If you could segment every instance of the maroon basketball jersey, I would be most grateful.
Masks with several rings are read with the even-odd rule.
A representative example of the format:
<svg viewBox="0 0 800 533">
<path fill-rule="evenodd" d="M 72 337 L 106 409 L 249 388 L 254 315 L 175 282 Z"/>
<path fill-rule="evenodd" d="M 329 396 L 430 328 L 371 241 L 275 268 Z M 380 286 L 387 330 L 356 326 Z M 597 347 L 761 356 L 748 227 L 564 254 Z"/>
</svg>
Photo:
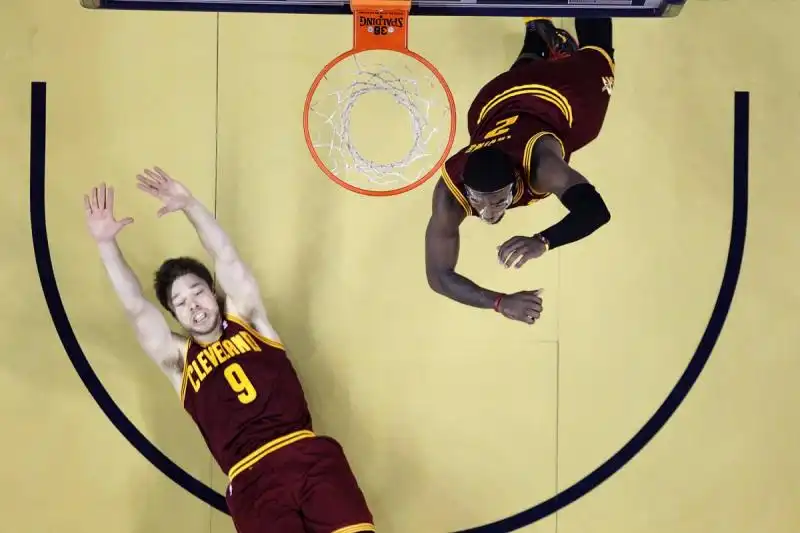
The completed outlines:
<svg viewBox="0 0 800 533">
<path fill-rule="evenodd" d="M 445 161 L 442 171 L 444 181 L 468 215 L 478 215 L 465 198 L 462 175 L 468 153 L 491 145 L 502 150 L 516 162 L 516 180 L 511 208 L 527 205 L 548 196 L 532 187 L 531 167 L 534 143 L 546 134 L 559 140 L 565 160 L 569 161 L 571 154 L 597 138 L 604 121 L 614 83 L 613 62 L 603 50 L 595 47 L 584 47 L 568 58 L 548 61 L 535 61 L 500 74 L 481 89 L 469 109 L 467 122 L 470 144 Z"/>
<path fill-rule="evenodd" d="M 264 337 L 242 319 L 232 315 L 224 315 L 222 336 L 217 341 L 204 345 L 192 340 L 188 341 L 181 396 L 185 408 L 195 421 L 213 456 L 223 471 L 228 473 L 234 465 L 270 441 L 296 431 L 312 429 L 312 423 L 302 387 L 282 344 Z"/>
</svg>

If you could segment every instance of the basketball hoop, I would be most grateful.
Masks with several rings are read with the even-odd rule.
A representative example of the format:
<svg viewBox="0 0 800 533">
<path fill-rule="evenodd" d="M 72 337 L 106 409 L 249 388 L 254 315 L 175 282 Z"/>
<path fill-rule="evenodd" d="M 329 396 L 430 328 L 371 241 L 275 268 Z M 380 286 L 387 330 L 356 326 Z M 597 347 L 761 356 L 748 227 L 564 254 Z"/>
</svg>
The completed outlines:
<svg viewBox="0 0 800 533">
<path fill-rule="evenodd" d="M 350 191 L 370 196 L 392 196 L 412 190 L 431 178 L 444 162 L 454 142 L 456 127 L 456 110 L 453 96 L 442 74 L 425 58 L 408 49 L 408 26 L 411 0 L 349 0 L 353 16 L 354 48 L 341 54 L 328 63 L 314 79 L 305 101 L 303 117 L 305 138 L 312 157 L 321 170 L 332 180 Z M 393 117 L 399 108 L 407 116 Z M 378 104 L 375 96 L 382 96 L 386 101 Z M 366 133 L 358 132 L 359 123 Z M 366 144 L 373 148 L 369 154 Z"/>
</svg>

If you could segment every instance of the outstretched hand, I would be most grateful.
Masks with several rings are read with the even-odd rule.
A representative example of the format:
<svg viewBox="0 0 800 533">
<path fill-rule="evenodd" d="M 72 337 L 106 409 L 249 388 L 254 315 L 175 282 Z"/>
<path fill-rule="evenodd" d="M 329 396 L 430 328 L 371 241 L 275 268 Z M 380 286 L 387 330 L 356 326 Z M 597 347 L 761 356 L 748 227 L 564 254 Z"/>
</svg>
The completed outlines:
<svg viewBox="0 0 800 533">
<path fill-rule="evenodd" d="M 144 175 L 138 173 L 137 178 L 138 182 L 137 187 L 141 190 L 153 196 L 161 201 L 164 205 L 158 211 L 156 215 L 160 217 L 172 212 L 182 210 L 189 206 L 193 199 L 192 195 L 188 189 L 184 185 L 170 177 L 168 174 L 158 167 L 154 167 L 154 170 L 144 169 Z"/>
<path fill-rule="evenodd" d="M 507 268 L 513 266 L 518 269 L 524 265 L 527 261 L 540 257 L 547 251 L 547 247 L 541 239 L 534 237 L 516 236 L 511 238 L 498 247 L 498 261 Z"/>
<path fill-rule="evenodd" d="M 113 187 L 106 187 L 105 183 L 102 183 L 99 188 L 94 186 L 88 195 L 84 195 L 84 204 L 86 220 L 89 231 L 93 238 L 98 242 L 107 242 L 113 240 L 122 228 L 133 222 L 133 218 L 127 217 L 120 220 L 116 220 L 113 213 L 114 201 L 114 191 Z"/>
</svg>

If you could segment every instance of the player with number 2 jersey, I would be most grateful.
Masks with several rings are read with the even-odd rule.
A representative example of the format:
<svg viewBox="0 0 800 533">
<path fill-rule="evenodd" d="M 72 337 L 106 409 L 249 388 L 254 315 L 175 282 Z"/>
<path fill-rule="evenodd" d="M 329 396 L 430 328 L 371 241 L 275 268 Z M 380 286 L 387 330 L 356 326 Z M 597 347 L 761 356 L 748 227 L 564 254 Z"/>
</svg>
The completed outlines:
<svg viewBox="0 0 800 533">
<path fill-rule="evenodd" d="M 594 186 L 582 175 L 569 165 L 570 156 L 596 138 L 602 128 L 614 84 L 614 56 L 611 18 L 575 19 L 577 39 L 545 17 L 525 20 L 525 35 L 522 50 L 511 68 L 493 78 L 480 89 L 468 110 L 467 121 L 469 144 L 449 158 L 442 169 L 442 177 L 434 190 L 432 210 L 426 231 L 426 273 L 429 285 L 435 292 L 468 306 L 495 310 L 510 319 L 532 324 L 542 315 L 542 301 L 538 290 L 506 294 L 481 287 L 456 271 L 460 242 L 459 227 L 465 219 L 475 217 L 488 224 L 498 224 L 510 209 L 535 203 L 551 195 L 557 197 L 570 213 L 565 218 L 543 231 L 514 236 L 498 247 L 498 260 L 504 267 L 519 267 L 550 250 L 587 237 L 610 220 L 610 213 Z"/>
</svg>

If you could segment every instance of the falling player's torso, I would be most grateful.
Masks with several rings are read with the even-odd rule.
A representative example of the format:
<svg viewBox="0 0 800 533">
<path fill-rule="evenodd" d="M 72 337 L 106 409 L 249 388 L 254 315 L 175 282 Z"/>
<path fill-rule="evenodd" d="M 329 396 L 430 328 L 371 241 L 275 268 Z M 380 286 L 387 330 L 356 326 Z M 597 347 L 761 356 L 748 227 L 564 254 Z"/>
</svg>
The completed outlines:
<svg viewBox="0 0 800 533">
<path fill-rule="evenodd" d="M 479 91 L 468 112 L 467 125 L 471 143 L 449 158 L 443 167 L 443 180 L 468 215 L 478 216 L 465 198 L 462 174 L 469 153 L 491 145 L 502 150 L 516 163 L 516 181 L 511 208 L 528 205 L 549 195 L 536 189 L 533 155 L 535 144 L 546 135 L 558 141 L 564 160 L 569 161 L 571 154 L 596 138 L 602 127 L 614 85 L 613 63 L 605 52 L 595 47 L 585 47 L 569 58 L 555 61 L 543 61 L 513 69 L 494 78 Z"/>
<path fill-rule="evenodd" d="M 585 47 L 566 59 L 536 62 L 526 66 L 517 67 L 494 78 L 480 90 L 468 112 L 467 121 L 471 139 L 476 139 L 480 129 L 485 129 L 502 117 L 520 113 L 537 117 L 541 123 L 540 127 L 549 131 L 560 138 L 564 145 L 567 157 L 595 139 L 602 128 L 615 83 L 613 62 L 606 52 L 596 47 Z"/>
<path fill-rule="evenodd" d="M 187 342 L 186 357 L 181 394 L 184 407 L 195 421 L 216 461 L 225 472 L 247 455 L 266 443 L 291 432 L 311 429 L 311 419 L 300 382 L 282 345 L 261 335 L 239 317 L 226 315 L 223 321 L 223 333 L 219 340 L 206 345 L 191 340 Z"/>
</svg>

